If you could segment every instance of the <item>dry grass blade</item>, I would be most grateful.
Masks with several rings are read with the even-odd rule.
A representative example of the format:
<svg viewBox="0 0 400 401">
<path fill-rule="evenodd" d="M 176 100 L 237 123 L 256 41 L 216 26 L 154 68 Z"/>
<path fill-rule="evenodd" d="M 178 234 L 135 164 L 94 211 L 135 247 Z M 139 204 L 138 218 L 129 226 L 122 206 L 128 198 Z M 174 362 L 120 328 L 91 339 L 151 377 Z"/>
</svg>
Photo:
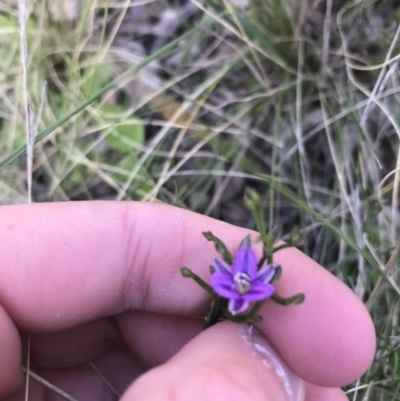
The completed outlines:
<svg viewBox="0 0 400 401">
<path fill-rule="evenodd" d="M 25 401 L 28 401 L 29 397 L 29 376 L 31 372 L 30 369 L 30 365 L 31 347 L 31 338 L 32 337 L 28 336 L 27 359 L 26 375 L 25 386 Z"/>
<path fill-rule="evenodd" d="M 94 364 L 93 362 L 89 362 L 89 364 L 92 368 L 102 379 L 114 394 L 119 398 L 122 396 L 102 373 Z"/>
<path fill-rule="evenodd" d="M 369 298 L 365 304 L 368 309 L 370 309 L 382 290 L 382 287 L 386 280 L 381 276 L 378 280 Z M 397 258 L 398 258 L 400 251 L 400 241 L 396 246 L 387 262 L 383 271 L 383 275 L 388 275 L 390 271 L 395 264 Z"/>
<path fill-rule="evenodd" d="M 360 123 L 363 127 L 364 126 L 369 116 L 370 110 L 377 93 L 382 89 L 381 85 L 385 78 L 386 66 L 397 43 L 400 35 L 400 25 L 399 25 L 393 38 L 392 42 L 385 59 L 385 65 L 382 69 L 379 75 L 377 80 L 366 107 L 361 118 Z"/>
<path fill-rule="evenodd" d="M 20 35 L 20 51 L 22 75 L 22 88 L 24 112 L 27 153 L 27 172 L 28 194 L 28 203 L 31 203 L 32 197 L 32 170 L 33 148 L 34 140 L 32 141 L 33 130 L 32 127 L 32 114 L 29 109 L 28 96 L 27 71 L 27 51 L 26 30 L 27 20 L 29 16 L 27 7 L 28 7 L 26 0 L 18 0 L 19 31 Z"/>
<path fill-rule="evenodd" d="M 68 401 L 78 401 L 77 399 L 70 395 L 51 383 L 46 380 L 40 376 L 31 371 L 28 371 L 26 367 L 22 367 L 23 372 L 26 373 L 27 377 L 30 377 L 50 390 L 57 394 L 63 398 Z"/>
<path fill-rule="evenodd" d="M 33 114 L 29 108 L 28 101 L 27 67 L 27 53 L 26 26 L 29 15 L 28 10 L 28 6 L 26 0 L 18 0 L 19 31 L 20 37 L 20 52 L 22 75 L 22 87 L 24 111 L 27 153 L 27 175 L 28 203 L 32 203 L 32 174 L 33 152 L 34 143 Z M 27 362 L 26 360 L 27 367 L 27 371 L 25 387 L 25 401 L 28 401 L 29 397 L 29 376 L 30 368 L 31 346 L 31 339 L 28 335 Z"/>
<path fill-rule="evenodd" d="M 321 84 L 324 88 L 327 72 L 329 67 L 328 66 L 329 47 L 330 37 L 331 24 L 332 6 L 332 0 L 327 0 L 326 5 L 326 10 L 324 22 L 323 41 L 322 56 L 321 65 L 322 63 L 321 70 Z"/>
</svg>

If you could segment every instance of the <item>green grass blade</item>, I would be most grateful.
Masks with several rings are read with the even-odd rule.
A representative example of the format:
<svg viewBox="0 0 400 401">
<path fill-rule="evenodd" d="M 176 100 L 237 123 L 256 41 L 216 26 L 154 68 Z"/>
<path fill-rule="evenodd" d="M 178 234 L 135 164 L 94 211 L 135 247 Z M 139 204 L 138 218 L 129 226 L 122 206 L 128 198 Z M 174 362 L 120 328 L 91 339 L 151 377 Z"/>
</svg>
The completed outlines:
<svg viewBox="0 0 400 401">
<path fill-rule="evenodd" d="M 328 219 L 323 216 L 312 208 L 297 195 L 289 189 L 284 186 L 280 184 L 274 179 L 266 175 L 257 174 L 260 178 L 262 180 L 279 192 L 288 199 L 295 204 L 304 211 L 308 213 L 324 224 L 333 232 L 353 249 L 363 256 L 379 273 L 384 276 L 378 264 L 371 254 L 366 251 L 358 246 L 352 238 L 343 232 L 338 228 Z"/>
</svg>

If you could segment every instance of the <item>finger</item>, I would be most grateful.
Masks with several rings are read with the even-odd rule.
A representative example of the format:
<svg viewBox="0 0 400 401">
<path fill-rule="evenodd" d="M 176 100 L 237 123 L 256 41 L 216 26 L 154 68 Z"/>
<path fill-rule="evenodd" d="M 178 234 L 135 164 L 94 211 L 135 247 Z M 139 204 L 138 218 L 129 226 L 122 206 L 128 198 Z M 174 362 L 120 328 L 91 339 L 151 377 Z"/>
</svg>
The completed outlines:
<svg viewBox="0 0 400 401">
<path fill-rule="evenodd" d="M 37 334 L 31 335 L 31 358 L 34 363 L 39 366 L 49 368 L 61 368 L 74 367 L 88 362 L 96 358 L 102 354 L 113 345 L 122 342 L 117 329 L 109 319 L 102 318 L 95 321 L 86 323 L 55 333 Z"/>
<path fill-rule="evenodd" d="M 2 268 L 3 275 L 0 284 L 2 302 L 20 327 L 35 331 L 56 331 L 97 318 L 116 314 L 127 310 L 136 309 L 181 314 L 199 313 L 199 305 L 206 305 L 207 296 L 188 280 L 182 279 L 179 268 L 184 264 L 193 266 L 196 270 L 205 270 L 213 253 L 213 247 L 204 240 L 201 233 L 208 227 L 221 234 L 231 230 L 232 226 L 185 211 L 156 204 L 149 205 L 133 203 L 101 202 L 4 206 L 0 208 L 0 216 L 3 220 L 0 229 Z M 243 234 L 243 229 L 232 228 L 237 238 Z"/>
<path fill-rule="evenodd" d="M 0 398 L 4 397 L 17 390 L 22 383 L 23 378 L 20 366 L 21 354 L 21 349 L 18 331 L 17 330 L 12 321 L 3 308 L 0 305 L 0 384 Z M 5 364 L 1 362 L 5 360 Z"/>
<path fill-rule="evenodd" d="M 127 312 L 117 318 L 118 325 L 127 344 L 144 365 L 146 370 L 165 363 L 176 354 L 200 332 L 202 322 L 197 319 L 192 319 L 139 312 Z M 83 369 L 73 370 L 65 376 L 65 367 L 77 365 L 95 359 L 93 352 L 87 353 L 93 346 L 90 341 L 85 341 L 86 337 L 94 337 L 94 344 L 102 343 L 103 338 L 110 337 L 115 343 L 115 333 L 112 329 L 112 335 L 104 335 L 109 329 L 104 318 L 100 321 L 93 322 L 59 333 L 31 337 L 32 359 L 41 366 L 58 368 L 63 367 L 62 374 L 56 370 L 41 369 L 41 374 L 49 380 L 69 393 L 79 387 L 85 387 L 84 384 L 78 385 L 87 376 L 87 372 L 92 370 L 89 365 Z M 102 387 L 108 383 L 122 393 L 133 378 L 132 373 L 128 374 L 123 372 L 131 372 L 125 352 L 123 358 L 118 357 L 119 353 L 114 350 L 92 362 L 105 378 L 101 386 Z M 337 388 L 325 388 L 306 383 L 306 401 L 343 401 L 348 400 L 342 390 Z M 121 384 L 121 378 L 125 374 L 125 379 Z M 99 383 L 98 376 L 94 382 Z M 129 367 L 121 369 L 121 365 Z M 89 381 L 93 386 L 93 378 Z M 22 400 L 25 394 L 20 394 Z M 47 397 L 52 397 L 50 392 Z M 83 341 L 79 341 L 81 337 Z"/>
<path fill-rule="evenodd" d="M 192 318 L 188 318 L 150 313 L 137 312 L 127 312 L 117 317 L 116 320 L 121 334 L 126 344 L 141 360 L 144 368 L 149 369 L 157 366 L 166 362 L 176 354 L 188 343 L 202 331 L 203 319 Z"/>
<path fill-rule="evenodd" d="M 307 383 L 306 386 L 306 392 L 305 401 L 348 401 L 348 398 L 340 388 L 326 388 L 317 386 Z"/>
<path fill-rule="evenodd" d="M 127 312 L 110 319 L 99 319 L 95 321 L 83 324 L 55 333 L 35 334 L 30 336 L 31 342 L 31 359 L 35 365 L 47 368 L 63 368 L 74 367 L 88 362 L 101 355 L 109 348 L 114 345 L 131 350 L 137 357 L 142 367 L 148 369 L 164 363 L 174 355 L 187 343 L 202 331 L 203 319 L 177 317 L 137 311 L 135 312 Z"/>
<path fill-rule="evenodd" d="M 290 371 L 279 357 L 269 348 L 268 354 L 259 352 L 259 348 L 249 341 L 248 331 L 250 326 L 224 322 L 217 325 L 203 332 L 182 349 L 179 353 L 168 362 L 140 377 L 128 390 L 123 397 L 123 401 L 133 400 L 137 401 L 156 400 L 160 401 L 175 400 L 218 400 L 243 401 L 296 400 L 300 401 L 304 399 L 304 383 Z"/>
<path fill-rule="evenodd" d="M 233 252 L 248 231 L 183 210 L 158 204 L 119 203 L 113 202 L 81 202 L 77 203 L 24 206 L 4 206 L 0 208 L 0 238 L 2 245 L 0 255 L 3 265 L 0 283 L 0 298 L 12 318 L 24 329 L 38 331 L 57 331 L 91 320 L 129 310 L 139 310 L 185 316 L 204 314 L 207 303 L 207 295 L 191 281 L 180 277 L 179 267 L 186 264 L 205 279 L 209 275 L 208 268 L 211 258 L 216 255 L 212 245 L 204 240 L 200 232 L 210 230 L 224 241 Z M 373 355 L 375 341 L 372 323 L 363 306 L 347 287 L 299 251 L 290 249 L 278 253 L 277 258 L 284 271 L 277 288 L 282 295 L 302 292 L 306 293 L 306 301 L 302 306 L 278 307 L 268 300 L 263 310 L 264 322 L 261 328 L 294 370 L 316 384 L 336 386 L 344 384 L 358 376 L 368 367 Z"/>
<path fill-rule="evenodd" d="M 48 381 L 80 401 L 109 401 L 119 399 L 121 395 L 127 388 L 142 372 L 136 363 L 135 358 L 124 350 L 113 347 L 99 357 L 88 363 L 73 368 L 61 369 L 40 369 L 39 374 Z M 61 400 L 50 390 L 46 388 L 46 396 L 44 400 L 57 401 Z"/>
<path fill-rule="evenodd" d="M 274 260 L 284 268 L 282 279 L 276 285 L 277 294 L 289 296 L 303 291 L 306 296 L 304 303 L 298 306 L 286 307 L 268 301 L 262 306 L 261 314 L 264 318 L 259 328 L 267 336 L 295 372 L 301 372 L 301 378 L 320 386 L 335 387 L 347 385 L 358 378 L 372 362 L 375 351 L 375 330 L 371 319 L 364 306 L 355 296 L 352 291 L 309 257 L 293 248 L 276 253 Z M 354 357 L 348 365 L 350 354 Z"/>
<path fill-rule="evenodd" d="M 80 401 L 109 401 L 116 400 L 127 388 L 142 372 L 137 366 L 132 356 L 127 352 L 116 347 L 112 347 L 100 356 L 89 363 L 82 364 L 73 368 L 51 369 L 33 366 L 31 372 L 35 375 L 30 377 L 28 390 L 29 400 L 42 401 L 59 401 L 65 399 L 74 399 Z M 8 399 L 0 398 L 5 401 L 22 401 L 26 400 L 26 395 L 25 386 L 21 386 L 20 390 L 14 394 Z M 69 396 L 69 398 L 60 398 L 60 391 Z"/>
</svg>

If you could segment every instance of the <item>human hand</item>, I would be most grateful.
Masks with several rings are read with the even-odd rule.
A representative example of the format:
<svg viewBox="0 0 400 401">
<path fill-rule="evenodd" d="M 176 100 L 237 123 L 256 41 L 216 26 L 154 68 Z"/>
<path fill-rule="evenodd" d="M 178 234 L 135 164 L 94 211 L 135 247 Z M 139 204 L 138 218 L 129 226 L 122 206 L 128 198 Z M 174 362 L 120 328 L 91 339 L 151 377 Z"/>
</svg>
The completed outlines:
<svg viewBox="0 0 400 401">
<path fill-rule="evenodd" d="M 183 210 L 163 205 L 126 202 L 77 202 L 0 207 L 0 400 L 23 400 L 24 382 L 21 370 L 21 332 L 23 347 L 30 333 L 32 371 L 81 401 L 106 401 L 118 398 L 104 379 L 108 380 L 117 393 L 125 391 L 122 401 L 237 400 L 243 401 L 274 400 L 338 401 L 348 399 L 338 387 L 354 381 L 370 366 L 375 351 L 375 332 L 370 318 L 364 307 L 345 285 L 298 250 L 290 248 L 274 254 L 274 261 L 283 267 L 283 275 L 276 287 L 282 297 L 303 291 L 307 298 L 302 305 L 283 307 L 267 300 L 259 312 L 263 319 L 256 332 L 244 325 L 224 321 L 201 333 L 202 319 L 208 308 L 208 295 L 190 280 L 181 277 L 180 266 L 188 266 L 203 278 L 207 277 L 209 264 L 216 250 L 202 238 L 202 231 L 210 230 L 234 251 L 248 231 Z M 29 400 L 40 401 L 61 399 L 43 385 L 30 380 Z M 267 339 L 277 352 L 268 351 Z M 301 396 L 303 386 L 306 398 Z"/>
</svg>

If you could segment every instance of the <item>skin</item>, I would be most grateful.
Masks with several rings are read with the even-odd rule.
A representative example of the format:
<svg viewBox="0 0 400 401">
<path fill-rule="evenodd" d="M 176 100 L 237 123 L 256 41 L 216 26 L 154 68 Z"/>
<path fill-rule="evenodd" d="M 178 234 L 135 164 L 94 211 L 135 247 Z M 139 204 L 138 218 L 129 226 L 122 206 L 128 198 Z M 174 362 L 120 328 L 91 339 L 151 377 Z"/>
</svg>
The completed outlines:
<svg viewBox="0 0 400 401">
<path fill-rule="evenodd" d="M 213 256 L 217 256 L 212 244 L 203 239 L 202 231 L 210 230 L 224 241 L 233 253 L 240 242 L 250 231 L 167 205 L 126 202 L 77 202 L 11 206 L 1 206 L 0 211 L 0 400 L 22 400 L 24 395 L 24 378 L 20 367 L 25 358 L 28 334 L 31 340 L 31 366 L 33 371 L 60 387 L 81 401 L 113 400 L 117 397 L 94 370 L 93 365 L 104 375 L 124 400 L 214 400 L 287 400 L 275 372 L 265 368 L 241 337 L 242 325 L 224 321 L 203 332 L 200 327 L 209 302 L 207 294 L 192 281 L 181 277 L 180 266 L 187 266 L 206 280 L 209 276 L 208 267 Z M 345 285 L 297 249 L 285 249 L 276 254 L 274 261 L 282 266 L 283 274 L 276 287 L 277 293 L 285 297 L 300 292 L 306 293 L 303 305 L 283 307 L 266 300 L 260 312 L 264 320 L 257 328 L 295 374 L 305 380 L 305 400 L 339 401 L 347 399 L 339 387 L 356 380 L 371 364 L 375 349 L 375 334 L 372 322 L 364 306 Z M 30 384 L 30 399 L 40 401 L 61 399 L 33 380 Z"/>
</svg>

